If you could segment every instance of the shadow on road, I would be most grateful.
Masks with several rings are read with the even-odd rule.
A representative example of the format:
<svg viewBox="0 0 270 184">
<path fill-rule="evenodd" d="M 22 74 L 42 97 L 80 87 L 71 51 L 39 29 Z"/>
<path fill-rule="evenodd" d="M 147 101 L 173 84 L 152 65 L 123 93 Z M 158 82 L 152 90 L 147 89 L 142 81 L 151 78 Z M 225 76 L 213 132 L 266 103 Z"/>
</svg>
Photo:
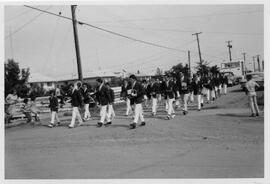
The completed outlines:
<svg viewBox="0 0 270 184">
<path fill-rule="evenodd" d="M 228 113 L 224 114 L 215 114 L 218 116 L 224 116 L 237 117 L 249 117 L 249 115 L 247 114 L 235 114 L 231 113 Z"/>
</svg>

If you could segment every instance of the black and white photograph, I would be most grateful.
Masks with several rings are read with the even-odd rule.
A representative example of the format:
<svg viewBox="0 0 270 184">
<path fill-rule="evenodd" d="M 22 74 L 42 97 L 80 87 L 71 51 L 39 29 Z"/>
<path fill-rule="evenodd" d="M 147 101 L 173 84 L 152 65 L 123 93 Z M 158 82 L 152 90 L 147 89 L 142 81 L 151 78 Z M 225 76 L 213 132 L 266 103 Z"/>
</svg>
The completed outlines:
<svg viewBox="0 0 270 184">
<path fill-rule="evenodd" d="M 4 182 L 15 181 L 37 181 L 52 180 L 62 183 L 73 181 L 86 182 L 103 181 L 109 183 L 127 182 L 142 179 L 142 183 L 155 180 L 160 183 L 189 183 L 182 181 L 187 179 L 199 183 L 217 182 L 232 183 L 270 183 L 267 179 L 266 148 L 267 122 L 264 117 L 267 113 L 265 92 L 268 84 L 264 80 L 267 63 L 265 53 L 265 6 L 264 2 L 235 4 L 193 4 L 140 2 L 127 3 L 67 2 L 32 2 L 22 1 L 18 3 L 3 3 L 2 23 L 3 27 L 3 53 L 2 62 L 4 82 L 3 93 L 3 178 Z"/>
</svg>

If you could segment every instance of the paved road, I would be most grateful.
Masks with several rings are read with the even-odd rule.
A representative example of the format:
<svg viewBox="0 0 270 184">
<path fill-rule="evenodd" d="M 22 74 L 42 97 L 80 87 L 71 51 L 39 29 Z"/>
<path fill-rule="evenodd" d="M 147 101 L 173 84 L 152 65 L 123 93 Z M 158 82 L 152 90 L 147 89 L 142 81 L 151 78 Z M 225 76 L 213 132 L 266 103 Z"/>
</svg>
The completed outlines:
<svg viewBox="0 0 270 184">
<path fill-rule="evenodd" d="M 158 117 L 152 118 L 148 108 L 145 113 L 147 126 L 132 130 L 127 129 L 131 119 L 119 115 L 111 127 L 103 128 L 96 128 L 96 120 L 89 121 L 83 126 L 72 129 L 62 126 L 51 129 L 44 126 L 31 127 L 30 125 L 23 125 L 6 129 L 5 134 L 5 179 L 88 179 L 121 178 L 254 178 L 263 177 L 264 169 L 264 120 L 263 116 L 252 118 L 248 117 L 250 113 L 247 104 L 247 97 L 234 87 L 228 95 L 223 96 L 213 103 L 205 105 L 205 109 L 199 112 L 195 109 L 196 105 L 192 103 L 190 113 L 184 117 L 178 109 L 176 119 L 165 121 L 165 114 L 160 107 Z M 47 115 L 42 118 L 42 124 L 46 125 L 49 120 Z M 123 114 L 124 108 L 117 109 L 117 115 Z M 70 120 L 70 117 L 65 117 L 64 120 Z"/>
</svg>

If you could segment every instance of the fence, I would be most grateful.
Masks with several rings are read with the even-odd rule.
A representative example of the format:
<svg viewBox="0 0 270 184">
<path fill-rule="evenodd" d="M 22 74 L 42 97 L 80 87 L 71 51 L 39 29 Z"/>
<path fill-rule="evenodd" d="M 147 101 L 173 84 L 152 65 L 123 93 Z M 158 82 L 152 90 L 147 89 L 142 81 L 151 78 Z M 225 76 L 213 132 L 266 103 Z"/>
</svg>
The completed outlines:
<svg viewBox="0 0 270 184">
<path fill-rule="evenodd" d="M 44 96 L 46 97 L 37 97 L 36 100 L 36 106 L 40 113 L 46 113 L 50 112 L 49 105 L 49 96 Z M 21 111 L 21 105 L 22 107 L 23 103 L 18 103 L 15 105 L 15 109 L 12 118 L 24 118 L 25 116 Z M 120 99 L 121 87 L 114 87 L 112 88 L 115 94 L 115 103 L 117 104 L 122 102 L 124 101 Z M 72 109 L 71 103 L 66 103 L 63 107 L 59 109 L 60 112 L 71 111 Z"/>
</svg>

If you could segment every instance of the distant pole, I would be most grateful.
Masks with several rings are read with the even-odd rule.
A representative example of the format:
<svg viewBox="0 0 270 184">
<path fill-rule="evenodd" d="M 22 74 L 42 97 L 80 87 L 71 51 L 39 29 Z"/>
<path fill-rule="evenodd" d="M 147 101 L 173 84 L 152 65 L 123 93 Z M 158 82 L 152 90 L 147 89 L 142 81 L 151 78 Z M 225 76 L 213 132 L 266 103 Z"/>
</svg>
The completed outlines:
<svg viewBox="0 0 270 184">
<path fill-rule="evenodd" d="M 264 60 L 262 60 L 262 71 L 264 71 Z"/>
<path fill-rule="evenodd" d="M 261 55 L 257 55 L 258 68 L 259 73 L 261 71 L 260 62 L 259 56 Z"/>
<path fill-rule="evenodd" d="M 244 63 L 245 62 L 241 61 L 241 66 L 242 74 L 243 76 L 245 72 L 244 71 Z"/>
<path fill-rule="evenodd" d="M 71 5 L 72 19 L 73 25 L 74 37 L 76 53 L 77 62 L 78 76 L 80 81 L 83 81 L 83 79 L 81 63 L 80 53 L 79 42 L 77 30 L 77 24 L 76 15 L 76 11 L 75 13 L 77 5 Z"/>
<path fill-rule="evenodd" d="M 246 53 L 244 52 L 242 53 L 244 61 L 244 66 L 243 75 L 245 75 L 247 70 L 246 65 Z"/>
<path fill-rule="evenodd" d="M 191 69 L 190 56 L 190 51 L 188 49 L 188 55 L 189 69 L 189 75 L 191 78 Z"/>
<path fill-rule="evenodd" d="M 229 49 L 229 55 L 230 63 L 232 61 L 231 52 L 232 45 L 230 43 L 233 41 L 225 41 L 229 44 L 227 46 Z"/>
<path fill-rule="evenodd" d="M 253 63 L 254 73 L 255 71 L 255 56 L 251 57 L 253 58 Z"/>
<path fill-rule="evenodd" d="M 196 35 L 198 47 L 199 54 L 200 64 L 202 67 L 202 61 L 200 48 L 199 39 L 198 35 L 202 33 L 203 32 L 198 32 L 200 33 L 195 33 L 191 35 Z"/>
</svg>

